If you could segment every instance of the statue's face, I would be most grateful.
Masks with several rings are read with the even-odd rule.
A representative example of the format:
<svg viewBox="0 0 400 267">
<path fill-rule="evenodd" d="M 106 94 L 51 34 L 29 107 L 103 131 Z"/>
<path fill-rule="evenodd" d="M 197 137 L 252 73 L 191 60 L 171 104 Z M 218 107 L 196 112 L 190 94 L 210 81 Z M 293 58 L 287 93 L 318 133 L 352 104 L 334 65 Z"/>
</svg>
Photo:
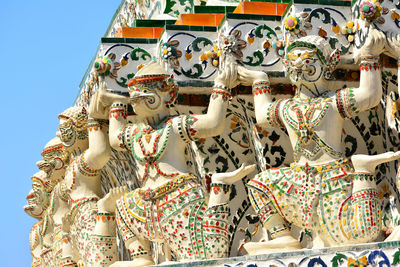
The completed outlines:
<svg viewBox="0 0 400 267">
<path fill-rule="evenodd" d="M 69 119 L 60 118 L 59 131 L 57 132 L 57 136 L 58 136 L 65 147 L 70 147 L 74 145 L 76 141 L 77 136 L 75 128 L 73 124 L 73 121 Z"/>
<path fill-rule="evenodd" d="M 46 173 L 47 176 L 46 179 L 51 180 L 59 180 L 63 176 L 65 172 L 65 168 L 68 158 L 67 152 L 62 150 L 53 150 L 43 154 L 43 159 L 37 162 L 37 165 L 40 170 Z"/>
<path fill-rule="evenodd" d="M 55 167 L 55 162 L 51 160 L 47 160 L 43 159 L 36 163 L 39 169 L 44 172 L 46 173 L 47 178 L 51 178 L 55 170 L 56 166 Z"/>
<path fill-rule="evenodd" d="M 24 206 L 24 211 L 29 215 L 35 218 L 41 218 L 44 211 L 48 206 L 49 200 L 49 193 L 47 192 L 46 191 L 42 181 L 44 181 L 45 177 L 46 174 L 39 172 L 37 175 L 32 178 L 33 183 L 32 184 L 32 188 L 26 198 L 27 200 L 27 204 L 28 205 Z"/>
<path fill-rule="evenodd" d="M 77 129 L 76 123 L 71 119 L 60 118 L 59 130 L 57 133 L 57 137 L 59 137 L 64 147 L 67 148 L 71 147 L 75 144 L 77 140 L 83 140 L 87 139 L 88 136 L 86 127 L 82 127 Z"/>
<path fill-rule="evenodd" d="M 293 84 L 297 84 L 315 82 L 322 78 L 323 78 L 324 67 L 317 55 L 317 51 L 307 48 L 296 48 L 287 53 L 287 63 L 289 76 Z"/>
<path fill-rule="evenodd" d="M 162 84 L 161 82 L 154 82 L 148 83 L 138 84 L 132 87 L 130 93 L 130 97 L 133 104 L 134 110 L 136 114 L 140 115 L 152 113 L 156 113 L 162 108 L 164 104 L 163 95 L 160 89 Z"/>
</svg>

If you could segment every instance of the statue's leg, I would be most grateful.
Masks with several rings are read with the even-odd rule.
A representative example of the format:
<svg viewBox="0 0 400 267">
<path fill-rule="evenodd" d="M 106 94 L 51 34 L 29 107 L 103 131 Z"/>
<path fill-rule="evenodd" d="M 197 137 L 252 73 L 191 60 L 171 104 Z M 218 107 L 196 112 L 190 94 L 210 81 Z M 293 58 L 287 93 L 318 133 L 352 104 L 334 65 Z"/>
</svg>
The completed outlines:
<svg viewBox="0 0 400 267">
<path fill-rule="evenodd" d="M 351 199 L 348 201 L 350 205 L 351 213 L 350 217 L 344 218 L 348 220 L 347 225 L 349 236 L 349 243 L 361 243 L 372 242 L 377 238 L 381 231 L 381 215 L 380 202 L 378 195 L 375 177 L 373 174 L 361 173 L 355 173 L 351 175 L 353 180 L 353 187 Z"/>
<path fill-rule="evenodd" d="M 215 190 L 214 197 L 224 203 L 214 203 L 210 208 L 206 203 L 202 187 L 194 180 L 189 180 L 185 184 L 181 185 L 175 190 L 168 193 L 157 200 L 157 212 L 162 236 L 168 245 L 175 254 L 179 261 L 189 261 L 203 259 L 219 258 L 228 256 L 230 235 L 229 230 L 229 207 L 227 203 L 229 199 L 229 185 L 219 186 L 216 190 L 213 185 L 211 191 Z"/>
<path fill-rule="evenodd" d="M 342 218 L 352 209 L 348 205 L 348 200 L 351 199 L 352 189 L 352 183 L 351 176 L 346 174 L 351 171 L 351 165 L 345 165 L 340 168 L 336 168 L 330 171 L 323 172 L 318 175 L 318 182 L 320 185 L 319 189 L 321 190 L 318 200 L 317 212 L 318 216 L 318 224 L 313 232 L 313 248 L 320 248 L 341 245 L 347 242 L 348 239 L 346 229 L 347 218 Z"/>
<path fill-rule="evenodd" d="M 229 225 L 228 221 L 229 215 L 229 208 L 226 202 L 223 204 L 214 204 L 212 208 L 208 208 L 205 200 L 203 188 L 194 180 L 190 180 L 179 186 L 176 190 L 169 192 L 157 200 L 157 215 L 162 236 L 168 246 L 175 254 L 179 261 L 188 261 L 200 259 L 206 259 L 222 257 L 226 257 L 229 246 Z"/>
<path fill-rule="evenodd" d="M 130 253 L 131 259 L 131 261 L 135 262 L 135 266 L 144 266 L 153 265 L 155 264 L 151 255 L 150 241 L 145 239 L 141 239 L 136 237 L 132 238 L 129 238 L 131 239 L 125 241 L 125 244 Z"/>
<path fill-rule="evenodd" d="M 129 193 L 117 200 L 116 218 L 117 226 L 119 232 L 126 247 L 129 251 L 131 256 L 131 260 L 135 262 L 135 266 L 146 266 L 155 264 L 151 254 L 150 241 L 144 238 L 145 234 L 141 235 L 146 227 L 143 227 L 145 222 L 141 221 L 137 218 L 131 215 L 132 211 L 128 211 L 129 207 L 127 207 L 125 202 L 125 198 L 130 198 L 133 194 Z M 123 263 L 117 262 L 111 266 L 119 266 Z M 146 222 L 146 217 L 142 219 Z M 135 201 L 133 197 L 131 201 Z"/>
<path fill-rule="evenodd" d="M 400 153 L 389 152 L 378 155 L 355 155 L 351 157 L 352 166 L 344 165 L 340 168 L 333 169 L 327 172 L 321 173 L 321 192 L 319 200 L 318 214 L 320 227 L 317 233 L 325 243 L 325 246 L 330 246 L 370 242 L 375 240 L 381 231 L 381 216 L 380 205 L 374 173 L 376 166 L 382 163 L 394 160 L 400 157 Z"/>
<path fill-rule="evenodd" d="M 287 251 L 300 249 L 302 248 L 298 240 L 297 240 L 291 235 L 289 227 L 287 223 L 277 211 L 269 196 L 264 192 L 249 186 L 249 196 L 252 206 L 258 215 L 261 223 L 270 235 L 271 239 L 272 240 L 259 242 L 252 242 L 244 244 L 246 251 L 251 255 L 256 255 L 279 251 Z"/>
<path fill-rule="evenodd" d="M 90 237 L 93 232 L 95 227 L 97 214 L 96 210 L 97 206 L 96 204 L 96 200 L 90 200 L 83 203 L 78 203 L 77 206 L 76 211 L 71 212 L 77 214 L 72 217 L 74 217 L 73 222 L 71 226 L 72 240 L 73 247 L 77 250 L 77 254 L 79 255 L 80 262 L 84 263 L 88 263 L 90 256 L 93 252 L 93 245 Z"/>
<path fill-rule="evenodd" d="M 352 218 L 352 228 L 350 229 L 351 233 L 351 239 L 357 240 L 357 242 L 369 242 L 374 241 L 381 231 L 381 214 L 380 205 L 374 173 L 377 165 L 400 158 L 400 152 L 388 152 L 378 155 L 355 155 L 351 157 L 355 171 L 353 175 L 353 183 L 352 208 L 354 215 Z"/>
<path fill-rule="evenodd" d="M 91 243 L 91 248 L 92 252 L 89 254 L 89 258 L 85 261 L 91 266 L 108 266 L 118 260 L 118 252 L 116 234 L 116 216 L 115 218 L 116 201 L 127 192 L 127 186 L 122 187 L 111 188 L 108 193 L 95 204 L 97 204 L 96 219 L 96 226 L 89 236 Z"/>
<path fill-rule="evenodd" d="M 321 229 L 318 234 L 325 243 L 325 246 L 331 246 L 370 242 L 375 240 L 381 229 L 381 219 L 380 204 L 374 176 L 370 174 L 360 173 L 353 173 L 340 178 L 322 182 L 324 188 L 329 188 L 329 192 L 322 192 L 319 203 L 318 212 Z"/>
<path fill-rule="evenodd" d="M 229 231 L 230 224 L 229 222 L 230 210 L 229 205 L 227 203 L 223 204 L 210 206 L 206 210 L 204 218 L 202 218 L 202 224 L 201 230 L 204 244 L 202 248 L 207 256 L 207 258 L 218 258 L 229 257 L 229 244 L 231 235 Z M 229 190 L 226 195 L 224 192 L 225 197 L 229 197 Z M 215 188 L 211 187 L 211 191 Z M 199 252 L 203 253 L 203 251 Z"/>
<path fill-rule="evenodd" d="M 57 265 L 56 266 L 64 267 L 65 266 L 75 266 L 76 262 L 75 260 L 76 258 L 76 253 L 74 253 L 74 250 L 72 244 L 71 238 L 69 234 L 61 230 L 57 235 L 56 239 L 58 244 L 55 245 L 56 250 L 55 253 L 55 260 Z"/>
<path fill-rule="evenodd" d="M 52 235 L 52 248 L 53 253 L 52 254 L 51 266 L 55 266 L 59 267 L 70 266 L 76 264 L 76 260 L 79 259 L 79 254 L 77 254 L 73 247 L 71 235 L 68 231 L 63 230 L 63 225 L 55 225 L 50 222 L 48 226 L 52 228 L 52 234 L 50 232 L 45 235 Z"/>
<path fill-rule="evenodd" d="M 91 252 L 88 259 L 86 261 L 89 265 L 94 266 L 108 266 L 117 260 L 118 260 L 117 249 L 117 242 L 115 236 L 105 235 L 97 235 L 93 234 L 90 236 L 91 244 Z M 111 220 L 115 221 L 115 215 L 113 219 L 110 215 L 110 222 Z"/>
<path fill-rule="evenodd" d="M 230 237 L 229 226 L 229 220 L 230 210 L 228 205 L 231 185 L 245 177 L 248 174 L 255 170 L 255 165 L 247 166 L 243 165 L 235 171 L 226 173 L 217 173 L 212 176 L 210 196 L 208 207 L 205 202 L 203 193 L 201 188 L 197 187 L 198 192 L 194 192 L 197 198 L 196 202 L 190 204 L 190 215 L 188 228 L 190 237 L 191 235 L 194 242 L 188 243 L 191 252 L 182 257 L 184 261 L 191 258 L 198 259 L 206 259 L 228 257 Z"/>
<path fill-rule="evenodd" d="M 286 235 L 290 233 L 290 229 L 288 225 L 284 219 L 280 215 L 275 208 L 272 202 L 265 192 L 262 192 L 254 188 L 249 187 L 249 196 L 252 206 L 258 215 L 260 220 L 260 222 L 263 226 L 268 232 L 271 238 L 274 239 L 283 235 Z"/>
</svg>

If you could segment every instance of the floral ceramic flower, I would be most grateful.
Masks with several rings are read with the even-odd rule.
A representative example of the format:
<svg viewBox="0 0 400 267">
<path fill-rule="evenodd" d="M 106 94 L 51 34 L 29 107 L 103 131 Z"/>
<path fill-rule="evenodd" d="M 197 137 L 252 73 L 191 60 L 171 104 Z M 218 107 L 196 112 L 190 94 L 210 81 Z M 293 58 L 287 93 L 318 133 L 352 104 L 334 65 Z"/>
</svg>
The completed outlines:
<svg viewBox="0 0 400 267">
<path fill-rule="evenodd" d="M 289 16 L 285 19 L 284 26 L 285 24 L 285 29 L 292 32 L 298 30 L 299 28 L 299 22 L 300 24 L 299 18 L 298 18 L 295 16 Z"/>
<path fill-rule="evenodd" d="M 365 19 L 368 21 L 374 21 L 379 17 L 381 16 L 382 7 L 380 6 L 380 2 L 376 0 L 366 0 L 361 3 L 360 8 L 361 15 L 361 19 Z"/>
<path fill-rule="evenodd" d="M 179 56 L 178 55 L 178 51 L 180 51 L 176 48 L 179 44 L 180 43 L 176 44 L 177 43 L 172 41 L 173 42 L 167 42 L 162 45 L 162 55 L 163 59 L 167 60 L 170 58 Z"/>
<path fill-rule="evenodd" d="M 94 68 L 98 74 L 99 75 L 103 76 L 107 76 L 109 74 L 111 67 L 111 61 L 108 57 L 104 56 L 105 57 L 100 57 L 96 59 L 94 64 Z"/>
<path fill-rule="evenodd" d="M 163 43 L 161 51 L 161 56 L 163 60 L 168 61 L 172 68 L 173 67 L 175 69 L 179 68 L 179 59 L 182 55 L 182 52 L 178 49 L 177 48 L 179 45 L 179 41 L 175 40 L 171 40 L 173 41 Z"/>
<path fill-rule="evenodd" d="M 201 60 L 203 64 L 209 60 L 212 65 L 212 66 L 217 67 L 219 66 L 220 58 L 220 50 L 218 46 L 216 45 L 214 45 L 212 50 L 204 53 L 200 56 L 200 60 Z"/>
<path fill-rule="evenodd" d="M 343 35 L 345 35 L 347 39 L 350 43 L 354 42 L 354 36 L 357 31 L 359 27 L 358 22 L 356 26 L 353 21 L 349 21 L 342 29 L 341 31 Z"/>
<path fill-rule="evenodd" d="M 94 63 L 93 68 L 97 73 L 98 75 L 103 77 L 108 76 L 109 76 L 114 79 L 117 78 L 117 71 L 120 69 L 121 65 L 120 63 L 115 61 L 116 57 L 117 56 L 113 53 L 108 54 L 110 55 L 105 56 L 101 56 L 96 59 Z"/>
<path fill-rule="evenodd" d="M 349 258 L 348 261 L 348 266 L 351 267 L 364 267 L 368 265 L 368 260 L 366 256 L 364 256 L 358 259 Z"/>
<path fill-rule="evenodd" d="M 220 43 L 222 54 L 225 55 L 231 54 L 232 55 L 239 59 L 243 58 L 243 53 L 241 50 L 245 48 L 247 45 L 246 41 L 240 39 L 241 35 L 242 34 L 240 30 L 234 30 L 233 33 L 227 36 L 221 36 Z"/>
</svg>

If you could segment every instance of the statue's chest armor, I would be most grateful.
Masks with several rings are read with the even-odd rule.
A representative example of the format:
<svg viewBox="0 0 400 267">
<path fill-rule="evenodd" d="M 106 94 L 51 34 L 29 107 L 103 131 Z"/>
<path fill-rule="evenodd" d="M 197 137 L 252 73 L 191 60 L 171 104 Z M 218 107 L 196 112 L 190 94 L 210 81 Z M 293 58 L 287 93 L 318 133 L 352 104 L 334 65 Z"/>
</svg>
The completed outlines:
<svg viewBox="0 0 400 267">
<path fill-rule="evenodd" d="M 132 153 L 137 161 L 140 163 L 152 163 L 160 159 L 164 153 L 166 147 L 168 143 L 171 130 L 171 123 L 167 123 L 153 129 L 150 125 L 139 124 L 138 126 L 134 131 L 131 140 L 131 147 Z"/>
<path fill-rule="evenodd" d="M 288 126 L 288 130 L 293 132 L 297 135 L 297 140 L 294 151 L 294 156 L 296 161 L 302 155 L 311 160 L 315 159 L 318 154 L 323 151 L 336 157 L 341 155 L 332 148 L 322 139 L 317 135 L 317 130 L 322 124 L 327 122 L 328 113 L 331 106 L 330 104 L 332 100 L 329 98 L 320 97 L 322 98 L 314 98 L 304 99 L 294 98 L 286 101 L 283 107 L 282 112 L 284 123 Z"/>
<path fill-rule="evenodd" d="M 150 125 L 138 124 L 137 128 L 134 129 L 130 141 L 130 147 L 133 155 L 139 166 L 139 176 L 141 184 L 143 185 L 148 177 L 155 179 L 159 176 L 163 176 L 169 178 L 175 177 L 180 173 L 174 172 L 171 173 L 161 169 L 157 162 L 163 157 L 169 141 L 172 127 L 172 120 L 169 119 L 165 122 L 160 123 L 157 127 L 151 127 Z"/>
<path fill-rule="evenodd" d="M 287 100 L 283 107 L 283 118 L 288 127 L 296 133 L 301 142 L 305 144 L 311 141 L 313 134 L 314 136 L 315 131 L 321 124 L 327 116 L 328 111 L 330 106 L 329 103 L 331 102 L 330 98 L 300 99 L 293 99 Z"/>
</svg>

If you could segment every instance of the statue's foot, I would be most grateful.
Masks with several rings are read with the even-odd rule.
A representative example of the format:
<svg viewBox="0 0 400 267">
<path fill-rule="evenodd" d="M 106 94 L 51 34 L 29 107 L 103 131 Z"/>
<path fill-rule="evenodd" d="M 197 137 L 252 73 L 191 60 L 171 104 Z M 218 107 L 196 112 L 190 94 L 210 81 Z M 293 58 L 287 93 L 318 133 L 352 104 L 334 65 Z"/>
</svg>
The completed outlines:
<svg viewBox="0 0 400 267">
<path fill-rule="evenodd" d="M 278 252 L 282 252 L 289 251 L 298 250 L 303 248 L 297 239 L 290 235 L 286 235 L 284 236 L 278 237 L 272 240 L 260 242 L 251 242 L 244 244 L 244 247 L 249 254 L 250 255 L 257 255 Z"/>
<path fill-rule="evenodd" d="M 400 226 L 397 226 L 393 229 L 392 228 L 391 234 L 383 241 L 399 241 L 400 239 Z"/>
<path fill-rule="evenodd" d="M 74 259 L 75 257 L 73 247 L 70 241 L 66 241 L 68 242 L 64 242 L 64 244 L 62 246 L 62 258 L 65 259 Z"/>
<path fill-rule="evenodd" d="M 400 158 L 400 151 L 396 152 L 395 152 L 389 151 L 391 152 L 388 152 L 376 155 L 353 155 L 351 158 L 355 172 L 364 173 L 371 173 L 371 174 L 375 173 L 375 168 L 380 164 L 395 160 L 399 158 Z"/>
<path fill-rule="evenodd" d="M 254 171 L 256 169 L 256 165 L 255 164 L 247 166 L 244 165 L 246 164 L 242 164 L 240 168 L 232 172 L 220 173 L 216 173 L 212 175 L 211 179 L 212 183 L 221 183 L 230 185 L 242 179 L 247 175 Z"/>
<path fill-rule="evenodd" d="M 97 202 L 98 210 L 98 211 L 103 212 L 111 212 L 109 213 L 115 212 L 116 201 L 127 192 L 128 192 L 128 190 L 127 186 L 122 186 L 120 187 L 112 188 L 106 195 Z"/>
<path fill-rule="evenodd" d="M 111 267 L 135 267 L 148 266 L 155 265 L 154 261 L 152 259 L 146 258 L 139 258 L 141 257 L 135 259 L 131 261 L 119 261 L 114 263 L 109 266 Z"/>
<path fill-rule="evenodd" d="M 325 243 L 323 239 L 322 239 L 320 235 L 315 232 L 313 232 L 312 237 L 313 235 L 312 248 L 313 249 L 321 249 L 327 247 L 332 245 L 326 244 Z"/>
</svg>

